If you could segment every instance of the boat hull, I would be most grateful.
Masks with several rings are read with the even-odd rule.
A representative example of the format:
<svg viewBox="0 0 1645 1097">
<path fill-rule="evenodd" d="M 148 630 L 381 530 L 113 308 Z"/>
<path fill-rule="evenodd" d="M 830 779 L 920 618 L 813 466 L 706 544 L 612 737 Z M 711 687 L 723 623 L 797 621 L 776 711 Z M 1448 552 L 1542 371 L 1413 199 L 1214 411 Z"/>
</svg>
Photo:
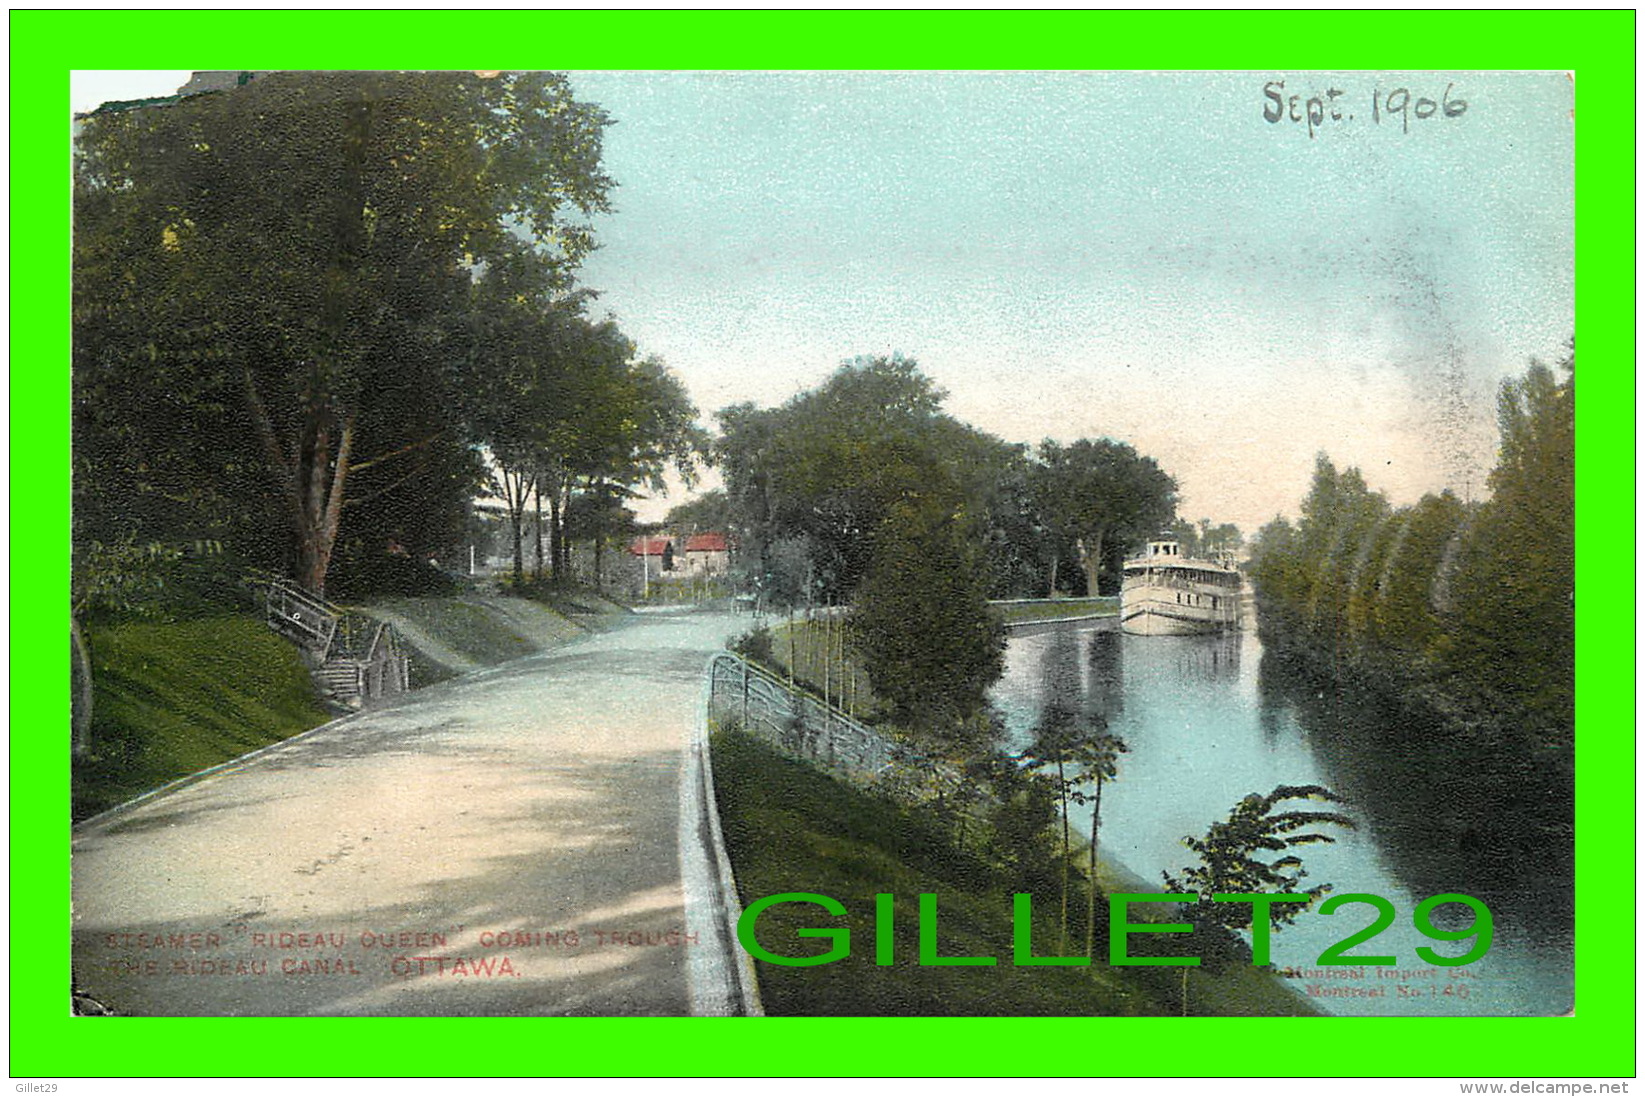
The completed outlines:
<svg viewBox="0 0 1645 1097">
<path fill-rule="evenodd" d="M 1122 599 L 1120 619 L 1121 630 L 1128 634 L 1151 636 L 1213 634 L 1237 628 L 1237 620 L 1230 615 L 1219 611 L 1202 610 L 1153 599 Z"/>
<path fill-rule="evenodd" d="M 1167 583 L 1160 584 L 1128 576 L 1121 593 L 1120 626 L 1124 632 L 1136 635 L 1193 635 L 1223 632 L 1240 628 L 1241 590 L 1229 587 L 1226 578 L 1215 584 L 1195 582 L 1174 574 Z"/>
</svg>

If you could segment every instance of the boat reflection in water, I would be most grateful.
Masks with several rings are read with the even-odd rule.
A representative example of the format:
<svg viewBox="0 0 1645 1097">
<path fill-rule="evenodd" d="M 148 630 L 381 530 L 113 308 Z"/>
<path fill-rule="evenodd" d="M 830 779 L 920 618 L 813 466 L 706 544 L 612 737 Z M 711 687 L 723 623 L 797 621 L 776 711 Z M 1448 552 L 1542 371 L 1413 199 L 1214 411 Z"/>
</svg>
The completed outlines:
<svg viewBox="0 0 1645 1097">
<path fill-rule="evenodd" d="M 1371 893 L 1395 905 L 1396 924 L 1349 954 L 1395 956 L 1395 966 L 1321 968 L 1319 954 L 1372 922 L 1375 910 L 1351 903 L 1332 916 L 1311 911 L 1272 935 L 1273 963 L 1294 972 L 1293 989 L 1327 1012 L 1348 1014 L 1541 1015 L 1565 1013 L 1573 1003 L 1568 871 L 1555 868 L 1556 859 L 1482 857 L 1466 820 L 1479 814 L 1467 797 L 1477 794 L 1501 805 L 1493 792 L 1468 789 L 1468 757 L 1445 758 L 1443 743 L 1417 755 L 1388 755 L 1387 741 L 1357 725 L 1384 717 L 1364 704 L 1318 704 L 1320 689 L 1282 676 L 1251 630 L 1203 636 L 1135 636 L 1119 633 L 1112 622 L 1072 623 L 1014 634 L 993 699 L 1005 718 L 1010 749 L 1023 749 L 1038 731 L 1068 723 L 1106 726 L 1129 744 L 1116 779 L 1104 786 L 1101 843 L 1105 856 L 1159 888 L 1164 870 L 1178 875 L 1194 858 L 1180 843 L 1185 836 L 1202 836 L 1246 795 L 1285 785 L 1323 785 L 1351 798 L 1345 809 L 1360 825 L 1329 844 L 1302 848 L 1308 886 L 1329 882 L 1336 894 Z M 1449 891 L 1485 900 L 1495 917 L 1495 936 L 1485 957 L 1462 968 L 1440 968 L 1420 961 L 1417 946 L 1460 955 L 1472 941 L 1444 944 L 1420 935 L 1412 920 L 1418 902 Z M 1450 904 L 1433 913 L 1438 928 L 1459 928 L 1469 911 Z M 1436 811 L 1433 792 L 1442 786 L 1456 810 Z"/>
</svg>

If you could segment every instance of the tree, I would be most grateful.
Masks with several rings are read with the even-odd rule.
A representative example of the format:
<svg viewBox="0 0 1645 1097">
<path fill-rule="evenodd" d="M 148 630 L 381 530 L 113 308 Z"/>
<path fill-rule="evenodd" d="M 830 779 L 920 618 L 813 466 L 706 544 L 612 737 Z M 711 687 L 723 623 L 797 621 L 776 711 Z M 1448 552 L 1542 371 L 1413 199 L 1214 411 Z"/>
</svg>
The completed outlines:
<svg viewBox="0 0 1645 1097">
<path fill-rule="evenodd" d="M 1469 695 L 1469 706 L 1479 717 L 1499 719 L 1511 735 L 1534 730 L 1534 737 L 1563 750 L 1570 746 L 1574 727 L 1575 552 L 1574 339 L 1570 356 L 1559 365 L 1568 374 L 1562 383 L 1547 366 L 1533 362 L 1523 377 L 1504 381 L 1498 398 L 1500 452 L 1489 481 L 1492 491 L 1460 545 L 1449 581 L 1448 636 L 1441 660 Z"/>
<path fill-rule="evenodd" d="M 683 386 L 657 358 L 642 358 L 614 320 L 592 321 L 585 314 L 587 294 L 559 295 L 546 266 L 534 252 L 515 252 L 477 282 L 473 296 L 473 352 L 486 361 L 464 399 L 472 433 L 486 444 L 491 458 L 494 493 L 506 503 L 513 528 L 516 582 L 524 580 L 522 533 L 527 507 L 536 506 L 538 530 L 538 578 L 542 578 L 542 504 L 548 500 L 552 575 L 561 576 L 569 561 L 572 504 L 586 495 L 603 514 L 613 497 L 632 498 L 636 487 L 662 488 L 664 471 L 672 465 L 689 483 L 708 444 Z M 599 549 L 604 532 L 617 527 L 603 522 L 582 524 Z"/>
<path fill-rule="evenodd" d="M 1078 744 L 1072 756 L 1073 763 L 1091 789 L 1089 800 L 1092 806 L 1091 823 L 1089 840 L 1087 929 L 1086 956 L 1094 956 L 1095 940 L 1097 876 L 1097 854 L 1102 792 L 1105 784 L 1117 777 L 1119 755 L 1130 751 L 1124 739 L 1108 732 L 1104 721 L 1097 715 L 1098 726 L 1093 729 L 1093 733 Z"/>
<path fill-rule="evenodd" d="M 1303 888 L 1301 882 L 1307 875 L 1300 857 L 1290 851 L 1305 845 L 1334 843 L 1335 839 L 1318 828 L 1333 826 L 1353 829 L 1357 826 L 1350 817 L 1333 811 L 1275 810 L 1290 801 L 1341 802 L 1340 798 L 1322 786 L 1279 786 L 1266 795 L 1252 793 L 1237 803 L 1226 820 L 1213 824 L 1203 838 L 1185 836 L 1181 842 L 1199 857 L 1199 864 L 1183 869 L 1181 878 L 1162 872 L 1167 891 L 1198 896 L 1185 915 L 1196 928 L 1251 929 L 1254 904 L 1239 902 L 1214 902 L 1214 894 L 1298 894 L 1307 897 L 1305 902 L 1269 903 L 1268 916 L 1273 927 L 1287 925 L 1332 889 L 1330 883 Z M 1263 860 L 1262 854 L 1283 854 L 1272 860 Z"/>
<path fill-rule="evenodd" d="M 1033 483 L 1040 522 L 1065 545 L 1071 545 L 1084 569 L 1088 596 L 1098 596 L 1100 577 L 1109 545 L 1117 545 L 1122 550 L 1162 528 L 1171 520 L 1176 508 L 1176 483 L 1152 458 L 1139 455 L 1131 445 L 1104 438 L 1096 440 L 1082 439 L 1066 446 L 1049 439 L 1041 444 Z M 1054 591 L 1056 561 L 1052 565 Z"/>
<path fill-rule="evenodd" d="M 977 786 L 989 789 L 993 803 L 991 815 L 994 857 L 1012 880 L 1012 890 L 1032 893 L 1049 885 L 1049 866 L 1054 858 L 1054 845 L 1050 835 L 1057 818 L 1056 796 L 1047 777 L 1020 765 L 1017 760 L 994 753 L 980 755 L 974 768 L 983 770 Z"/>
<path fill-rule="evenodd" d="M 1237 526 L 1231 523 L 1214 524 L 1210 518 L 1203 517 L 1194 522 L 1178 518 L 1165 527 L 1178 541 L 1184 556 L 1194 558 L 1214 558 L 1217 554 L 1237 552 L 1243 546 L 1244 538 Z"/>
<path fill-rule="evenodd" d="M 469 292 L 466 386 L 460 397 L 466 431 L 486 452 L 490 493 L 505 503 L 511 532 L 514 582 L 517 589 L 524 581 L 524 530 L 527 507 L 538 504 L 537 569 L 541 578 L 541 489 L 545 452 L 557 423 L 566 413 L 568 378 L 572 368 L 565 347 L 585 299 L 579 295 L 559 297 L 549 260 L 522 242 L 499 252 L 474 281 Z"/>
<path fill-rule="evenodd" d="M 1060 932 L 1065 945 L 1067 938 L 1069 877 L 1071 852 L 1069 808 L 1071 801 L 1081 803 L 1086 799 L 1071 779 L 1070 764 L 1087 729 L 1081 725 L 1078 714 L 1061 694 L 1063 690 L 1053 692 L 1034 729 L 1034 739 L 1022 755 L 1030 770 L 1055 769 L 1055 788 L 1061 837 L 1059 861 L 1060 879 L 1059 904 Z"/>
<path fill-rule="evenodd" d="M 1034 739 L 1022 756 L 1031 771 L 1055 767 L 1054 782 L 1061 824 L 1061 923 L 1063 937 L 1067 937 L 1069 880 L 1072 856 L 1070 818 L 1070 805 L 1092 807 L 1087 870 L 1087 955 L 1093 955 L 1096 912 L 1097 850 L 1103 785 L 1117 776 L 1119 755 L 1129 751 L 1125 740 L 1108 732 L 1107 721 L 1100 712 L 1077 712 L 1065 686 L 1051 685 L 1050 698 L 1034 730 Z M 1055 649 L 1047 657 L 1048 668 L 1058 653 Z"/>
<path fill-rule="evenodd" d="M 763 573 L 768 547 L 781 540 L 802 538 L 814 549 L 814 571 L 827 577 L 828 588 L 814 593 L 827 601 L 848 602 L 874 562 L 878 537 L 891 510 L 905 499 L 943 497 L 933 506 L 961 516 L 972 537 L 981 541 L 990 494 L 1015 449 L 940 412 L 943 393 L 906 357 L 856 359 L 843 365 L 822 385 L 772 410 L 737 404 L 718 413 L 723 431 L 717 450 L 740 539 Z"/>
<path fill-rule="evenodd" d="M 555 575 L 562 574 L 569 561 L 569 542 L 564 521 L 573 497 L 580 493 L 604 494 L 611 489 L 663 489 L 665 471 L 672 466 L 689 485 L 694 481 L 699 462 L 708 449 L 707 433 L 695 423 L 697 413 L 682 384 L 657 357 L 639 358 L 637 349 L 610 318 L 597 323 L 579 319 L 567 329 L 566 370 L 559 412 L 542 432 L 539 450 L 539 485 L 549 498 L 556 553 Z"/>
<path fill-rule="evenodd" d="M 913 496 L 892 506 L 876 531 L 874 564 L 859 588 L 847 624 L 866 666 L 875 694 L 890 706 L 892 721 L 919 734 L 935 752 L 963 756 L 979 749 L 993 731 L 985 713 L 988 689 L 1003 671 L 1005 630 L 987 604 L 985 584 L 962 516 L 951 513 L 935 496 Z"/>
<path fill-rule="evenodd" d="M 600 480 L 572 499 L 565 513 L 564 532 L 567 541 L 586 540 L 594 544 L 594 585 L 597 590 L 604 587 L 603 562 L 605 545 L 609 542 L 627 540 L 638 532 L 634 514 L 624 504 L 634 497 L 634 493 L 616 484 Z M 664 551 L 664 571 L 670 567 L 672 542 Z"/>
<path fill-rule="evenodd" d="M 452 453 L 467 445 L 450 413 L 463 382 L 462 316 L 472 273 L 523 237 L 532 241 L 563 288 L 592 242 L 587 228 L 570 217 L 605 209 L 609 181 L 599 167 L 602 112 L 574 100 L 563 76 L 512 73 L 485 80 L 469 73 L 276 73 L 231 92 L 195 96 L 169 107 L 97 116 L 84 123 L 76 181 L 75 310 L 78 471 L 96 480 L 131 455 L 148 455 L 173 484 L 205 479 L 225 509 L 283 516 L 298 582 L 320 593 L 351 501 L 400 489 L 435 491 L 419 461 L 430 446 Z M 98 413 L 89 406 L 148 386 L 175 406 L 153 422 L 131 417 L 153 398 Z M 255 482 L 267 507 L 246 507 L 244 491 Z"/>
<path fill-rule="evenodd" d="M 665 524 L 668 528 L 677 529 L 686 534 L 705 532 L 724 532 L 730 529 L 733 521 L 730 501 L 723 489 L 715 489 L 704 493 L 696 498 L 672 507 L 666 515 Z"/>
<path fill-rule="evenodd" d="M 1085 783 L 1089 777 L 1084 763 L 1090 760 L 1090 743 L 1105 728 L 1102 714 L 1086 710 L 1087 701 L 1082 690 L 1081 646 L 1072 633 L 1060 631 L 1052 633 L 1041 663 L 1042 685 L 1045 703 L 1034 726 L 1031 741 L 1020 757 L 1030 771 L 1044 770 L 1054 783 L 1060 824 L 1059 889 L 1059 924 L 1065 945 L 1068 933 L 1070 880 L 1073 855 L 1070 808 L 1090 802 L 1091 794 Z"/>
</svg>

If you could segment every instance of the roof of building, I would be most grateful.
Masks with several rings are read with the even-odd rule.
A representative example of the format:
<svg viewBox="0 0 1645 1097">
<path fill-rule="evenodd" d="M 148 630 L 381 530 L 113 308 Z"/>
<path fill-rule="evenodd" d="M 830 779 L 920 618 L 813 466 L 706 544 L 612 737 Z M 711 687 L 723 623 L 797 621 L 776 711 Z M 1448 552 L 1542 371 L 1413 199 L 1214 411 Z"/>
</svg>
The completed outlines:
<svg viewBox="0 0 1645 1097">
<path fill-rule="evenodd" d="M 660 556 L 664 554 L 672 538 L 664 537 L 639 537 L 634 539 L 628 550 L 631 554 L 639 556 Z"/>
<path fill-rule="evenodd" d="M 686 540 L 685 552 L 711 552 L 728 551 L 729 545 L 726 537 L 723 533 L 710 532 L 693 535 Z"/>
</svg>

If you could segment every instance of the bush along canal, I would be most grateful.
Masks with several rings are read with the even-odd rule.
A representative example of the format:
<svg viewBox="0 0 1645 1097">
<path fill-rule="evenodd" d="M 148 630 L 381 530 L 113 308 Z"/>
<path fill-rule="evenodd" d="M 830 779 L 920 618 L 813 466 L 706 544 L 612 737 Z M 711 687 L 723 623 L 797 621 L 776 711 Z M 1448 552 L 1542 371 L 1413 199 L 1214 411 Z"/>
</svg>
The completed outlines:
<svg viewBox="0 0 1645 1097">
<path fill-rule="evenodd" d="M 1115 778 L 1103 787 L 1101 849 L 1108 861 L 1121 863 L 1156 888 L 1195 860 L 1181 839 L 1202 836 L 1245 796 L 1284 785 L 1329 787 L 1348 801 L 1340 807 L 1358 826 L 1333 832 L 1334 842 L 1298 849 L 1307 875 L 1301 886 L 1332 885 L 1331 896 L 1366 895 L 1384 899 L 1395 915 L 1387 927 L 1343 951 L 1347 958 L 1392 957 L 1393 963 L 1320 964 L 1326 950 L 1383 919 L 1381 905 L 1343 902 L 1329 915 L 1316 907 L 1271 934 L 1272 963 L 1300 994 L 1329 1013 L 1362 1015 L 1553 1015 L 1573 1008 L 1569 872 L 1557 856 L 1539 857 L 1533 845 L 1511 848 L 1491 818 L 1515 811 L 1511 761 L 1441 737 L 1415 735 L 1406 714 L 1304 677 L 1264 652 L 1254 632 L 1198 637 L 1135 637 L 1074 624 L 1012 637 L 1004 676 L 992 691 L 1015 750 L 1025 747 L 1056 712 L 1098 716 L 1129 745 Z M 1445 943 L 1419 931 L 1417 909 L 1425 899 L 1448 892 L 1468 895 L 1487 905 L 1493 920 L 1488 929 L 1464 903 L 1449 903 L 1424 910 L 1430 929 L 1467 938 Z M 1464 956 L 1471 947 L 1485 954 L 1467 965 L 1447 966 L 1423 958 Z"/>
</svg>

